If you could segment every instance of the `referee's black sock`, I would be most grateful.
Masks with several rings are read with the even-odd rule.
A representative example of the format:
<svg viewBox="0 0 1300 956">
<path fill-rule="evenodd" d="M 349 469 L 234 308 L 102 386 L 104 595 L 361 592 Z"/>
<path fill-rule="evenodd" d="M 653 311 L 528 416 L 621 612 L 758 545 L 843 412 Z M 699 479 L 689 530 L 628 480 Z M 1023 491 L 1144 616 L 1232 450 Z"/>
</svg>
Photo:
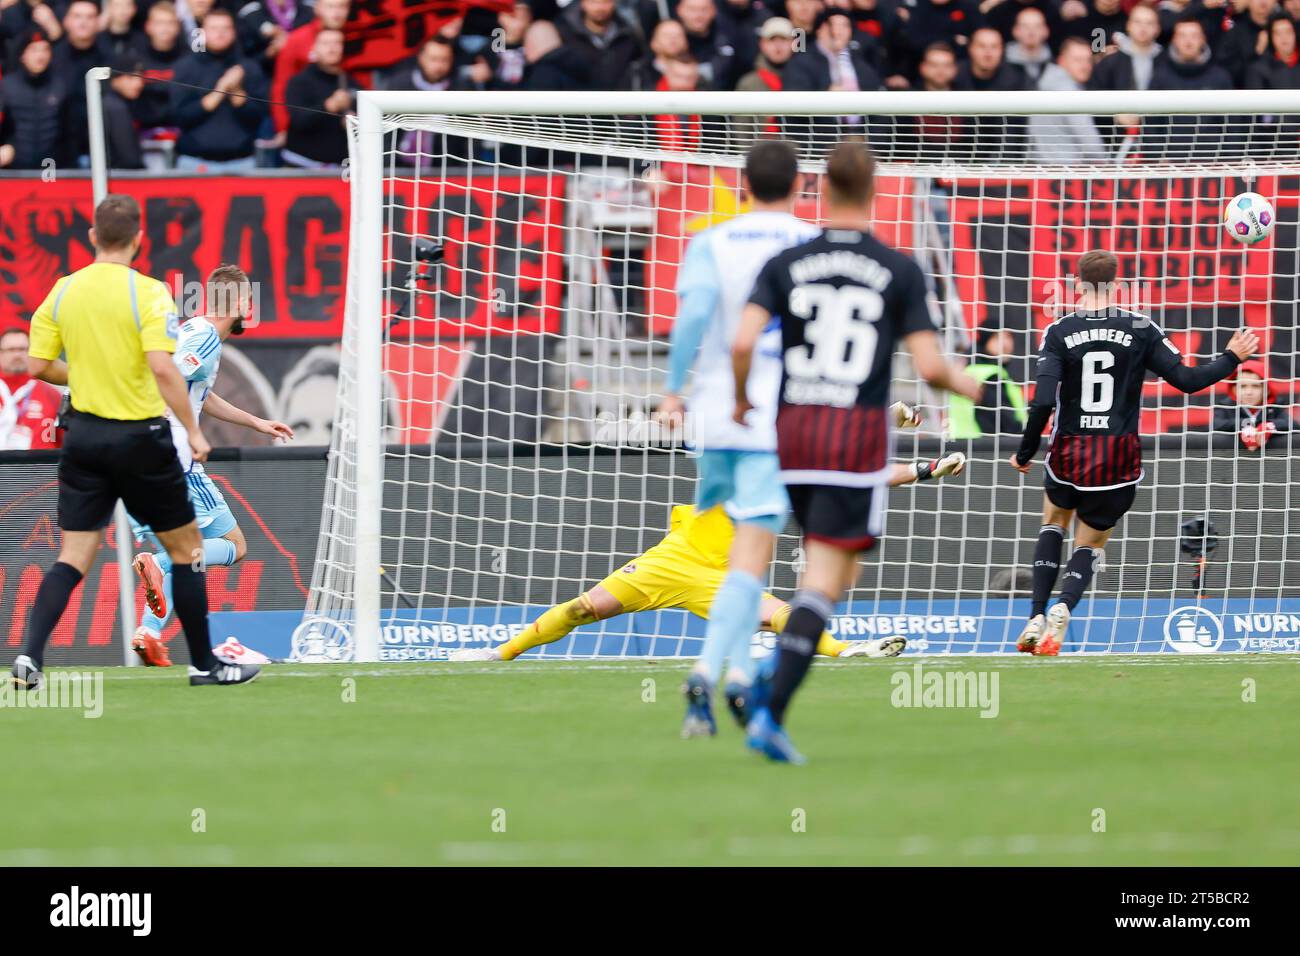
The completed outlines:
<svg viewBox="0 0 1300 956">
<path fill-rule="evenodd" d="M 1041 526 L 1034 554 L 1032 573 L 1032 599 L 1031 618 L 1044 613 L 1059 574 L 1061 551 L 1064 535 L 1064 529 L 1055 525 L 1048 524 Z"/>
<path fill-rule="evenodd" d="M 1081 547 L 1074 551 L 1068 563 L 1060 593 L 1060 599 L 1072 611 L 1078 604 L 1091 581 L 1103 553 L 1101 549 Z"/>
<path fill-rule="evenodd" d="M 208 597 L 206 589 L 206 574 L 202 571 L 197 571 L 188 563 L 174 563 L 172 570 L 173 603 L 184 633 L 192 665 L 201 670 L 209 670 L 218 663 L 211 647 L 208 617 Z"/>
<path fill-rule="evenodd" d="M 788 621 L 780 637 L 779 652 L 769 707 L 774 721 L 779 725 L 783 725 L 786 710 L 794 694 L 804 679 L 812 662 L 817 644 L 834 609 L 833 601 L 819 592 L 803 589 L 795 595 Z"/>
<path fill-rule="evenodd" d="M 28 619 L 27 630 L 21 653 L 32 659 L 38 669 L 43 669 L 43 653 L 51 633 L 60 620 L 72 593 L 84 577 L 75 567 L 63 562 L 56 562 L 45 574 L 39 587 Z"/>
</svg>

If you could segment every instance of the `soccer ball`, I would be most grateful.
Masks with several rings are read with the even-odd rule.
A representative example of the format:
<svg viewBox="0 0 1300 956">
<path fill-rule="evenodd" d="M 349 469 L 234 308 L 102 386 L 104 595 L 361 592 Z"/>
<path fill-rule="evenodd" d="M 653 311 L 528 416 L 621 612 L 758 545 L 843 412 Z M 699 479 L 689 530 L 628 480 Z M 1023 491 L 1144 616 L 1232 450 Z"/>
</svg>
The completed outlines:
<svg viewBox="0 0 1300 956">
<path fill-rule="evenodd" d="M 1271 203 L 1261 195 L 1251 192 L 1236 195 L 1227 205 L 1224 215 L 1224 228 L 1233 239 L 1246 244 L 1253 244 L 1263 241 L 1273 232 L 1276 219 L 1275 211 Z"/>
</svg>

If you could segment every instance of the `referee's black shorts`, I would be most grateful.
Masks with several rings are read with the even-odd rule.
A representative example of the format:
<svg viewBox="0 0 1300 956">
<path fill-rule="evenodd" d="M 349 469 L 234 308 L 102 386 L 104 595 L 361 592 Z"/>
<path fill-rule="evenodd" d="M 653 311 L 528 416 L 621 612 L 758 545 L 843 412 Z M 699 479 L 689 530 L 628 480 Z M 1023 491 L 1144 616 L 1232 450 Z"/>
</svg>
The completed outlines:
<svg viewBox="0 0 1300 956">
<path fill-rule="evenodd" d="M 111 519 L 116 502 L 121 498 L 132 517 L 156 531 L 170 531 L 195 520 L 185 477 L 173 444 L 169 422 L 162 418 L 134 421 L 111 420 L 75 411 L 70 416 L 59 465 L 58 521 L 64 531 L 95 531 L 104 528 Z"/>
</svg>

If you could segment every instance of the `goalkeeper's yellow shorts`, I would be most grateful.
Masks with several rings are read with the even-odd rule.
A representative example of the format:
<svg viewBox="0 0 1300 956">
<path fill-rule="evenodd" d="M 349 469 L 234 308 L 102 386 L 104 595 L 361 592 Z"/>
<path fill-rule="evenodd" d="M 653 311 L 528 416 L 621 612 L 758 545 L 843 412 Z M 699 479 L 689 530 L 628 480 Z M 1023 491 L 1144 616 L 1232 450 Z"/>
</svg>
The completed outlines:
<svg viewBox="0 0 1300 956">
<path fill-rule="evenodd" d="M 674 542 L 665 541 L 629 562 L 603 580 L 600 585 L 621 603 L 625 613 L 648 610 L 682 608 L 707 619 L 709 610 L 726 574 L 726 570 L 696 560 L 694 549 L 675 546 Z"/>
</svg>

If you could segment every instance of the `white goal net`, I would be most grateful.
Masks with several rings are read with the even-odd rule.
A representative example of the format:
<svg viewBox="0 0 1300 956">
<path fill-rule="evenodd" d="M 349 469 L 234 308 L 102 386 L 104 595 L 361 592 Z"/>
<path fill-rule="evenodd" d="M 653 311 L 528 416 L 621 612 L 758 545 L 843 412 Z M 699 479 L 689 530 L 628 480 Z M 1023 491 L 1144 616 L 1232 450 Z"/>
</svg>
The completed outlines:
<svg viewBox="0 0 1300 956">
<path fill-rule="evenodd" d="M 549 606 L 576 597 L 665 536 L 672 506 L 694 501 L 695 457 L 681 434 L 655 425 L 676 306 L 675 277 L 687 239 L 747 208 L 740 175 L 746 149 L 759 136 L 783 136 L 799 148 L 806 174 L 795 214 L 816 223 L 823 155 L 844 136 L 863 136 L 877 154 L 876 232 L 922 264 L 946 351 L 993 383 L 991 405 L 961 409 L 923 388 L 902 356 L 895 361 L 894 396 L 921 407 L 923 426 L 897 435 L 898 461 L 963 450 L 970 460 L 964 475 L 892 490 L 886 534 L 834 625 L 843 638 L 906 634 L 910 653 L 1009 652 L 1028 612 L 1029 567 L 1042 509 L 1041 464 L 1024 480 L 1010 468 L 1041 330 L 1074 304 L 1073 269 L 1085 249 L 1107 247 L 1120 256 L 1123 303 L 1151 315 L 1192 362 L 1214 357 L 1238 327 L 1259 331 L 1272 404 L 1292 405 L 1300 264 L 1300 93 L 1177 94 L 564 94 L 364 94 L 352 134 L 352 240 L 340 390 L 312 594 L 294 645 L 300 659 L 425 660 L 506 640 Z M 1192 397 L 1152 379 L 1145 388 L 1142 428 L 1146 476 L 1072 625 L 1065 652 L 1299 649 L 1300 569 L 1297 451 L 1283 428 L 1252 449 L 1235 429 L 1214 430 L 1240 413 L 1227 384 Z M 681 609 L 656 609 L 587 626 L 529 656 L 683 656 L 699 651 L 704 623 Z M 1270 239 L 1248 247 L 1222 228 L 1227 201 L 1248 190 L 1268 198 L 1278 219 Z M 790 525 L 770 573 L 773 594 L 790 596 L 802 556 Z"/>
</svg>

